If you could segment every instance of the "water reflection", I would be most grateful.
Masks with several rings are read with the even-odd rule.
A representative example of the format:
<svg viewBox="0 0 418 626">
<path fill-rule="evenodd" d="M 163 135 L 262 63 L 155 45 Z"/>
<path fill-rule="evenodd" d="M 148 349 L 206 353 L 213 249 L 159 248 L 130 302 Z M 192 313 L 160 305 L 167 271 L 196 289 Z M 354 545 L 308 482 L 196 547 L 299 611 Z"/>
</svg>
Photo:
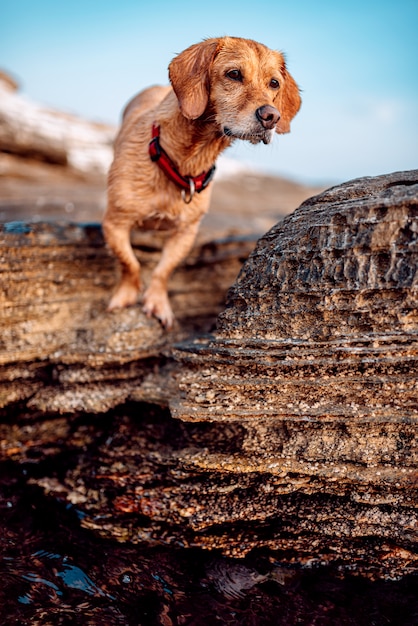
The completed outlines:
<svg viewBox="0 0 418 626">
<path fill-rule="evenodd" d="M 37 625 L 76 624 L 92 626 L 143 625 L 188 625 L 193 626 L 219 624 L 291 626 L 295 624 L 327 626 L 416 625 L 418 621 L 418 580 L 412 576 L 396 582 L 384 581 L 376 582 L 354 577 L 342 578 L 337 569 L 303 569 L 281 565 L 278 555 L 266 551 L 250 555 L 244 560 L 231 559 L 206 551 L 141 544 L 137 546 L 102 540 L 80 526 L 76 511 L 44 497 L 40 489 L 8 480 L 8 484 L 0 484 L 0 624 L 33 624 Z"/>
</svg>

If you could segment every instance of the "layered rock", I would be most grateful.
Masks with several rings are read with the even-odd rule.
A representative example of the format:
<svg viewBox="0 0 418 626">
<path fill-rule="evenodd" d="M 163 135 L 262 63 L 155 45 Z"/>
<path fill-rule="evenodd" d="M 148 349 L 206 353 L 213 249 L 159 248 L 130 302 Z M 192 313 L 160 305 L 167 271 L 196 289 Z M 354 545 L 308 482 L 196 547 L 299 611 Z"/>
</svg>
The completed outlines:
<svg viewBox="0 0 418 626">
<path fill-rule="evenodd" d="M 95 225 L 10 222 L 0 226 L 0 246 L 2 265 L 1 321 L 0 384 L 0 407 L 7 407 L 19 402 L 33 409 L 63 413 L 78 411 L 101 413 L 127 400 L 143 400 L 166 404 L 170 386 L 166 379 L 165 357 L 160 355 L 175 341 L 190 335 L 196 329 L 209 330 L 224 304 L 226 292 L 254 244 L 252 237 L 227 238 L 196 246 L 185 264 L 176 272 L 170 285 L 172 304 L 178 323 L 173 333 L 166 333 L 156 320 L 147 318 L 142 312 L 140 305 L 114 313 L 107 312 L 106 308 L 116 281 L 116 261 L 105 248 L 100 226 Z M 164 234 L 133 233 L 133 241 L 146 283 L 160 255 Z"/>
<path fill-rule="evenodd" d="M 310 199 L 260 240 L 230 291 L 228 305 L 218 319 L 218 332 L 193 339 L 189 315 L 200 287 L 225 280 L 224 248 L 207 247 L 191 258 L 192 268 L 204 272 L 190 287 L 186 266 L 178 273 L 180 296 L 173 295 L 180 328 L 170 339 L 189 337 L 173 349 L 157 323 L 143 319 L 136 308 L 112 318 L 105 310 L 109 287 L 114 278 L 113 263 L 101 247 L 99 230 L 77 227 L 63 236 L 55 229 L 4 233 L 10 277 L 8 294 L 9 321 L 1 336 L 14 358 L 2 367 L 3 381 L 16 382 L 14 390 L 43 381 L 24 396 L 26 410 L 49 411 L 50 427 L 26 421 L 2 433 L 7 458 L 31 460 L 42 449 L 71 450 L 76 459 L 62 475 L 49 474 L 35 480 L 46 492 L 65 499 L 78 509 L 83 526 L 123 541 L 152 541 L 220 549 L 226 555 L 241 556 L 256 548 L 274 550 L 274 558 L 288 565 L 333 562 L 343 569 L 393 578 L 416 570 L 418 555 L 417 349 L 418 175 L 416 171 L 353 181 Z M 75 412 L 116 406 L 129 399 L 170 405 L 171 414 L 137 402 L 117 409 L 109 420 L 88 428 Z M 30 281 L 31 245 L 40 246 L 45 281 L 39 267 Z M 137 249 L 145 266 L 156 252 L 143 242 Z M 30 342 L 46 346 L 36 361 Z M 73 412 L 68 419 L 51 417 L 57 410 Z M 14 287 L 18 276 L 26 277 L 21 289 Z M 60 266 L 60 255 L 65 253 L 66 264 Z M 223 306 L 217 301 L 212 316 Z M 236 251 L 237 241 L 227 243 Z"/>
<path fill-rule="evenodd" d="M 365 546 L 378 541 L 369 559 L 379 569 L 389 562 L 386 551 L 392 542 L 399 554 L 399 571 L 415 560 L 418 537 L 418 453 L 417 442 L 418 402 L 418 171 L 349 182 L 309 200 L 261 239 L 230 291 L 228 307 L 218 320 L 218 333 L 212 338 L 181 347 L 176 354 L 182 366 L 178 397 L 171 402 L 172 415 L 184 421 L 217 423 L 222 428 L 243 429 L 231 452 L 197 451 L 188 458 L 190 466 L 210 481 L 214 471 L 233 478 L 240 497 L 229 500 L 228 523 L 263 521 L 273 526 L 278 546 L 293 546 L 303 539 L 313 546 L 331 546 L 340 560 L 355 561 Z M 219 523 L 219 505 L 202 506 L 202 499 L 196 494 L 199 509 L 190 522 L 200 526 L 203 517 L 206 527 Z"/>
</svg>

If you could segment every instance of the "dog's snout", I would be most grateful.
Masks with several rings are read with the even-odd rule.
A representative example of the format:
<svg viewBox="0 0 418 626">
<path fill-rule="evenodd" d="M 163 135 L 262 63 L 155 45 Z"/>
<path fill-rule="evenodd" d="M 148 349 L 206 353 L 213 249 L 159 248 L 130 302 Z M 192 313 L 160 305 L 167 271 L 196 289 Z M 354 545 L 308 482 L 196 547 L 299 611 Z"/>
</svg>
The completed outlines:
<svg viewBox="0 0 418 626">
<path fill-rule="evenodd" d="M 256 116 L 257 118 L 265 129 L 274 129 L 276 125 L 280 118 L 280 114 L 278 110 L 274 107 L 270 105 L 263 105 L 256 110 Z"/>
</svg>

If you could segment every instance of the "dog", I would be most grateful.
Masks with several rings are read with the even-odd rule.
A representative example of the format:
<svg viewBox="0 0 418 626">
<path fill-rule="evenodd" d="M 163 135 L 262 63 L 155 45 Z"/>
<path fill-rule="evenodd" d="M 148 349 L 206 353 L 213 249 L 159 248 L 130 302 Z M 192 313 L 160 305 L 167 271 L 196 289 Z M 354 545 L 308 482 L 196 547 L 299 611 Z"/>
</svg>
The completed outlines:
<svg viewBox="0 0 418 626">
<path fill-rule="evenodd" d="M 149 317 L 154 316 L 168 329 L 172 327 L 174 319 L 167 292 L 167 282 L 174 269 L 184 260 L 192 247 L 202 218 L 209 208 L 212 178 L 216 157 L 237 139 L 269 145 L 275 132 L 282 134 L 290 131 L 290 123 L 300 108 L 301 100 L 298 86 L 288 71 L 282 54 L 252 40 L 233 37 L 210 38 L 189 47 L 174 58 L 169 65 L 170 87 L 155 86 L 142 91 L 129 102 L 124 111 L 121 127 L 114 146 L 114 158 L 108 176 L 108 203 L 103 222 L 103 232 L 107 244 L 120 262 L 121 278 L 107 310 L 112 310 L 135 304 L 141 289 L 140 266 L 130 244 L 130 231 L 134 225 L 147 229 L 156 229 L 163 223 L 170 226 L 171 232 L 143 297 L 143 310 Z"/>
</svg>

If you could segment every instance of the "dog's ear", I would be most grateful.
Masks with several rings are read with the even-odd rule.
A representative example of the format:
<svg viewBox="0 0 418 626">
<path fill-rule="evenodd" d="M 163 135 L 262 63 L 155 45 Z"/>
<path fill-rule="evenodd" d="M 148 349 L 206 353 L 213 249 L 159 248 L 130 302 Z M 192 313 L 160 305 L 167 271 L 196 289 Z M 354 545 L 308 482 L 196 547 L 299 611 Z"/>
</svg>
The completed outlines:
<svg viewBox="0 0 418 626">
<path fill-rule="evenodd" d="M 218 39 L 209 39 L 198 44 L 193 45 L 181 53 L 173 59 L 169 66 L 169 77 L 175 93 L 178 99 L 181 111 L 186 118 L 192 119 L 196 119 L 201 116 L 204 112 L 208 103 L 210 86 L 209 81 L 209 71 L 218 47 Z"/>
<path fill-rule="evenodd" d="M 285 68 L 284 73 L 284 83 L 282 89 L 280 90 L 281 94 L 281 100 L 278 107 L 280 112 L 281 117 L 276 127 L 276 133 L 283 134 L 290 132 L 290 122 L 300 109 L 301 103 L 299 88 L 292 76 L 291 76 Z"/>
</svg>

